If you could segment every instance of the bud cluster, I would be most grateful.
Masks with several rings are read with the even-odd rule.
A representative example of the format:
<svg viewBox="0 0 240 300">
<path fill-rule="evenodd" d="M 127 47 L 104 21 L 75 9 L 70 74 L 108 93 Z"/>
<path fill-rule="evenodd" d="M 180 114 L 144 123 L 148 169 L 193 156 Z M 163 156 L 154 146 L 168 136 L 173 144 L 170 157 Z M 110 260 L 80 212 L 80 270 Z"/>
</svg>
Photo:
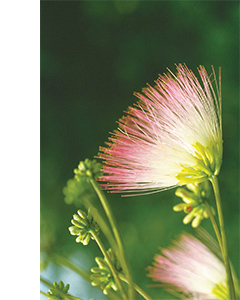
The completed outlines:
<svg viewBox="0 0 240 300">
<path fill-rule="evenodd" d="M 112 274 L 107 262 L 105 258 L 96 257 L 95 260 L 99 267 L 95 267 L 91 269 L 92 274 L 91 277 L 92 282 L 90 283 L 94 286 L 99 286 L 102 290 L 104 294 L 108 294 L 108 290 L 112 288 L 112 289 L 116 291 L 117 290 L 117 286 L 115 282 Z M 112 263 L 116 270 L 116 271 L 120 272 L 121 271 L 121 267 L 112 249 L 109 249 L 107 252 Z"/>
<path fill-rule="evenodd" d="M 87 178 L 97 178 L 103 175 L 102 174 L 101 168 L 103 166 L 95 160 L 93 160 L 85 159 L 85 160 L 80 162 L 77 169 L 74 169 L 75 177 L 80 180 L 80 178 L 84 177 Z"/>
<path fill-rule="evenodd" d="M 93 231 L 98 234 L 99 230 L 99 227 L 95 221 L 90 213 L 88 213 L 88 215 L 84 212 L 80 210 L 76 212 L 78 213 L 73 215 L 73 220 L 72 218 L 71 222 L 74 226 L 69 227 L 69 230 L 72 235 L 77 235 L 76 241 L 77 243 L 81 242 L 84 245 L 88 245 L 90 239 L 94 239 L 91 233 L 91 231 Z"/>
<path fill-rule="evenodd" d="M 182 198 L 183 202 L 178 204 L 173 207 L 173 210 L 177 212 L 179 211 L 183 211 L 187 214 L 184 218 L 182 223 L 187 224 L 192 221 L 192 227 L 194 228 L 198 227 L 203 219 L 209 217 L 206 204 L 209 200 L 210 192 L 210 185 L 209 181 L 205 181 L 205 182 L 193 184 L 187 184 L 186 187 L 181 187 L 176 190 L 175 195 Z M 211 208 L 213 213 L 214 213 L 212 206 Z"/>
<path fill-rule="evenodd" d="M 65 300 L 65 294 L 66 296 L 70 287 L 70 285 L 68 284 L 64 285 L 64 284 L 61 280 L 59 283 L 55 282 L 53 283 L 53 287 L 49 289 L 49 292 L 47 292 L 48 299 L 51 300 Z"/>
</svg>

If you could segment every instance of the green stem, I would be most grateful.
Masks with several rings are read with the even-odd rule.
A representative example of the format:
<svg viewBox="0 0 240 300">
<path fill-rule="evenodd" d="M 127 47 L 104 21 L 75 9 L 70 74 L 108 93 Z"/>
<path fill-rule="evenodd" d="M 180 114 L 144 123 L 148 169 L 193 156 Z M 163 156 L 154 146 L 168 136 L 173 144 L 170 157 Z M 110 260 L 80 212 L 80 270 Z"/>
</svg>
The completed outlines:
<svg viewBox="0 0 240 300">
<path fill-rule="evenodd" d="M 83 203 L 87 211 L 89 209 L 90 212 L 94 219 L 98 224 L 101 229 L 101 230 L 106 237 L 113 250 L 116 251 L 117 247 L 116 242 L 111 231 L 106 223 L 104 219 L 99 212 L 92 204 L 88 199 L 85 199 Z"/>
<path fill-rule="evenodd" d="M 52 284 L 46 280 L 41 277 L 40 276 L 40 281 L 50 288 L 52 287 Z"/>
<path fill-rule="evenodd" d="M 81 276 L 83 279 L 89 282 L 91 282 L 90 276 L 89 273 L 83 270 L 78 267 L 77 268 L 74 264 L 64 257 L 61 256 L 57 254 L 55 254 L 51 256 L 51 260 L 56 264 L 62 266 L 64 266 L 70 269 Z"/>
<path fill-rule="evenodd" d="M 133 286 L 134 288 L 144 299 L 149 300 L 153 300 L 150 296 L 135 283 L 133 281 Z M 129 284 L 128 280 L 127 279 L 123 274 L 119 274 L 119 278 L 123 281 Z"/>
<path fill-rule="evenodd" d="M 226 234 L 225 229 L 223 216 L 221 202 L 219 189 L 217 177 L 213 176 L 210 180 L 212 184 L 215 196 L 219 222 L 221 235 L 222 241 L 222 253 L 224 261 L 225 269 L 226 269 L 227 281 L 229 289 L 229 293 L 230 299 L 235 300 L 237 300 L 236 299 L 233 280 L 231 270 L 229 259 L 227 244 Z"/>
<path fill-rule="evenodd" d="M 90 204 L 87 209 L 89 208 L 89 211 L 90 213 L 101 229 L 101 230 L 107 239 L 109 243 L 114 251 L 115 253 L 117 249 L 117 247 L 116 242 L 110 229 L 109 230 L 109 225 L 107 225 L 104 219 L 100 214 L 97 209 Z"/>
<path fill-rule="evenodd" d="M 123 299 L 127 300 L 127 297 L 125 291 L 116 271 L 115 268 L 112 263 L 111 259 L 110 259 L 108 254 L 101 240 L 94 231 L 91 230 L 89 231 L 95 240 L 104 256 L 112 273 L 116 283 L 122 295 Z"/>
<path fill-rule="evenodd" d="M 133 281 L 128 267 L 127 262 L 125 255 L 125 253 L 120 235 L 118 230 L 117 223 L 114 216 L 110 206 L 105 195 L 100 188 L 97 182 L 96 182 L 92 177 L 90 181 L 92 185 L 100 200 L 111 226 L 118 246 L 119 252 L 119 258 L 121 265 L 123 269 L 126 274 L 129 284 L 129 291 L 128 289 L 129 300 L 133 300 L 135 298 L 134 296 Z"/>
<path fill-rule="evenodd" d="M 43 296 L 48 297 L 48 295 L 42 291 L 40 289 L 40 294 L 45 295 Z"/>
<path fill-rule="evenodd" d="M 219 230 L 217 222 L 215 218 L 212 210 L 208 202 L 206 200 L 204 203 L 206 207 L 208 215 L 209 215 L 210 219 L 216 235 L 220 248 L 222 254 L 223 253 L 223 249 L 222 242 L 221 234 Z"/>
</svg>

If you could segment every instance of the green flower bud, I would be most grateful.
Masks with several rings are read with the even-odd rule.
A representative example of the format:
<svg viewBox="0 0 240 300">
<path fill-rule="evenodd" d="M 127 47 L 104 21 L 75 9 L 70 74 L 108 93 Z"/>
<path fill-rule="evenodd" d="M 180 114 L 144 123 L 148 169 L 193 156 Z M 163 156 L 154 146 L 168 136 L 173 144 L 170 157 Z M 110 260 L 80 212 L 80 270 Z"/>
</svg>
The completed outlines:
<svg viewBox="0 0 240 300">
<path fill-rule="evenodd" d="M 76 179 L 79 180 L 82 178 L 97 178 L 101 176 L 102 176 L 102 170 L 101 172 L 102 165 L 95 160 L 93 160 L 85 159 L 85 160 L 80 162 L 77 169 L 74 170 L 75 176 Z"/>
<path fill-rule="evenodd" d="M 176 190 L 175 195 L 183 199 L 183 203 L 176 204 L 172 209 L 177 212 L 182 211 L 187 214 L 183 219 L 183 223 L 186 224 L 192 222 L 192 227 L 197 228 L 200 224 L 203 219 L 209 217 L 207 211 L 206 202 L 208 202 L 210 197 L 211 190 L 209 181 L 204 181 L 206 182 L 192 184 L 194 183 L 187 184 L 185 187 L 181 187 Z M 210 209 L 214 212 L 213 208 L 211 206 Z"/>
<path fill-rule="evenodd" d="M 102 170 L 101 172 L 102 165 L 95 160 L 84 159 L 86 160 L 79 162 L 78 168 L 74 169 L 75 174 L 74 178 L 68 180 L 66 185 L 63 189 L 63 193 L 65 197 L 64 201 L 68 204 L 75 203 L 77 205 L 82 204 L 84 205 L 90 201 L 96 198 L 96 194 L 89 181 L 89 179 L 93 178 L 95 179 L 102 176 Z"/>
<path fill-rule="evenodd" d="M 47 292 L 48 299 L 53 300 L 65 300 L 67 294 L 70 287 L 69 283 L 68 285 L 67 283 L 65 287 L 64 283 L 61 280 L 59 283 L 55 282 L 53 283 L 53 287 L 49 289 L 49 292 Z"/>
<path fill-rule="evenodd" d="M 106 260 L 100 257 L 96 257 L 95 260 L 98 265 L 98 267 L 93 267 L 91 270 L 92 274 L 90 278 L 92 279 L 91 284 L 94 286 L 99 286 L 105 295 L 107 295 L 109 290 L 111 288 L 116 291 L 117 287 L 114 281 L 114 279 L 110 269 Z M 121 269 L 122 270 L 118 261 L 117 258 L 111 248 L 107 252 L 111 261 L 114 266 L 116 270 L 116 271 L 121 272 Z"/>
<path fill-rule="evenodd" d="M 91 270 L 91 272 L 95 273 L 99 273 L 100 272 L 100 268 L 96 267 L 93 267 Z"/>
<path fill-rule="evenodd" d="M 89 212 L 88 211 L 88 215 L 84 212 L 80 210 L 76 211 L 78 213 L 73 215 L 73 220 L 72 218 L 71 223 L 75 226 L 70 226 L 69 228 L 70 234 L 75 235 L 77 235 L 76 242 L 79 243 L 81 242 L 84 245 L 88 245 L 90 239 L 94 239 L 91 233 L 91 231 L 93 231 L 98 234 L 99 232 L 99 228 L 97 224 L 93 219 L 93 218 Z"/>
</svg>

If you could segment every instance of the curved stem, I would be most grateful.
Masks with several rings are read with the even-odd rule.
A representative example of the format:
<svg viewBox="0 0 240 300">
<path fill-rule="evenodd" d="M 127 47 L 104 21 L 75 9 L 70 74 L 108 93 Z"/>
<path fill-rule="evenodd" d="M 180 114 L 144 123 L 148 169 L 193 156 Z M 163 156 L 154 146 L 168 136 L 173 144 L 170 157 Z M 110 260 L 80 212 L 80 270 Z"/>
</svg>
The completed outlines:
<svg viewBox="0 0 240 300">
<path fill-rule="evenodd" d="M 110 206 L 105 195 L 100 188 L 97 182 L 96 182 L 92 177 L 90 181 L 93 187 L 99 198 L 107 216 L 111 226 L 118 246 L 119 252 L 119 259 L 122 267 L 128 279 L 129 284 L 129 288 L 128 292 L 129 296 L 129 300 L 133 300 L 134 298 L 133 280 L 132 279 L 127 263 L 123 246 L 121 238 L 117 227 L 117 223 L 113 214 Z"/>
<path fill-rule="evenodd" d="M 74 264 L 66 258 L 61 256 L 57 254 L 55 254 L 51 256 L 52 263 L 53 262 L 58 265 L 63 266 L 64 266 L 70 269 L 81 276 L 83 279 L 89 282 L 91 282 L 89 273 L 81 269 Z"/>
<path fill-rule="evenodd" d="M 109 230 L 109 225 L 107 225 L 104 219 L 96 208 L 91 205 L 93 204 L 89 204 L 89 206 L 85 208 L 88 209 L 89 207 L 89 211 L 90 213 L 101 229 L 101 230 L 107 239 L 113 250 L 116 252 L 117 248 L 116 242 L 110 229 Z"/>
<path fill-rule="evenodd" d="M 104 256 L 112 273 L 116 283 L 122 295 L 123 299 L 127 300 L 127 297 L 125 291 L 116 271 L 115 268 L 112 263 L 111 259 L 110 259 L 108 254 L 102 242 L 99 237 L 98 237 L 94 231 L 91 230 L 89 231 L 95 240 Z"/>
<path fill-rule="evenodd" d="M 90 212 L 95 220 L 98 224 L 100 226 L 101 230 L 106 237 L 113 250 L 116 251 L 117 247 L 116 242 L 111 231 L 106 223 L 104 219 L 96 208 L 92 205 L 91 201 L 86 198 L 85 197 L 83 204 L 87 211 L 89 209 Z"/>
<path fill-rule="evenodd" d="M 46 280 L 41 277 L 40 276 L 40 281 L 44 284 L 50 288 L 52 287 L 52 284 Z"/>
<path fill-rule="evenodd" d="M 215 218 L 212 210 L 208 202 L 206 200 L 204 203 L 207 209 L 207 212 L 209 216 L 213 227 L 218 241 L 220 248 L 222 254 L 223 252 L 222 241 L 221 234 L 219 230 L 218 225 Z"/>
<path fill-rule="evenodd" d="M 150 296 L 135 283 L 133 281 L 133 286 L 134 288 L 144 299 L 149 300 L 153 300 Z M 129 283 L 127 279 L 124 275 L 120 273 L 119 276 L 119 278 L 123 281 L 127 283 Z"/>
<path fill-rule="evenodd" d="M 231 270 L 229 259 L 227 244 L 226 235 L 225 229 L 223 216 L 221 202 L 219 189 L 217 177 L 213 176 L 210 180 L 212 184 L 215 196 L 219 222 L 221 235 L 222 241 L 222 253 L 224 261 L 225 269 L 226 269 L 227 281 L 229 289 L 229 295 L 230 299 L 235 300 L 237 300 L 236 299 L 233 280 Z"/>
<path fill-rule="evenodd" d="M 64 296 L 64 299 L 71 300 L 82 300 L 84 299 L 76 297 L 69 295 L 67 295 L 63 293 L 62 295 Z M 41 294 L 48 298 L 49 299 L 56 299 L 54 296 L 52 297 L 48 295 L 42 291 L 40 289 L 40 294 Z"/>
<path fill-rule="evenodd" d="M 45 295 L 43 296 L 48 297 L 48 295 L 42 291 L 40 289 L 40 294 Z"/>
</svg>

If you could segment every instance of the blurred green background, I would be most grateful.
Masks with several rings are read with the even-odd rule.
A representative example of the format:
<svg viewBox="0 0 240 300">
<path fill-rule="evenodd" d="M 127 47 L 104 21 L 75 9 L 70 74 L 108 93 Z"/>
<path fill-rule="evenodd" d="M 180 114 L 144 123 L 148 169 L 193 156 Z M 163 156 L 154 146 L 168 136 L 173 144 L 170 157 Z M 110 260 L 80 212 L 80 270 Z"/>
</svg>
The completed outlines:
<svg viewBox="0 0 240 300">
<path fill-rule="evenodd" d="M 201 64 L 205 66 L 210 74 L 212 64 L 218 74 L 218 67 L 222 66 L 223 124 L 224 154 L 222 169 L 219 177 L 230 256 L 239 276 L 239 157 L 238 153 L 239 129 L 239 3 L 232 1 L 41 1 L 41 239 L 42 251 L 49 253 L 56 252 L 68 257 L 87 270 L 95 265 L 94 256 L 102 256 L 93 241 L 87 247 L 77 244 L 69 233 L 70 220 L 77 209 L 74 205 L 65 204 L 62 190 L 68 179 L 73 177 L 73 169 L 77 167 L 79 161 L 97 156 L 99 146 L 103 146 L 109 135 L 117 126 L 116 121 L 122 116 L 125 109 L 136 101 L 133 92 L 139 91 L 148 83 L 152 84 L 158 75 L 166 71 L 166 66 L 175 71 L 174 63 L 184 63 L 196 73 L 196 68 Z M 191 227 L 182 224 L 183 213 L 174 213 L 171 207 L 180 201 L 174 194 L 174 189 L 152 195 L 126 198 L 118 194 L 108 194 L 108 199 L 115 214 L 124 241 L 134 280 L 155 299 L 168 299 L 172 297 L 161 289 L 149 287 L 152 282 L 146 275 L 146 267 L 152 264 L 153 256 L 159 252 L 158 247 L 167 247 L 173 238 L 183 231 L 193 232 Z M 72 273 L 49 264 L 42 274 L 52 282 L 62 280 L 71 285 L 70 293 L 85 299 L 93 298 L 104 299 L 104 296 Z M 209 221 L 205 220 L 202 225 L 214 235 Z"/>
</svg>

